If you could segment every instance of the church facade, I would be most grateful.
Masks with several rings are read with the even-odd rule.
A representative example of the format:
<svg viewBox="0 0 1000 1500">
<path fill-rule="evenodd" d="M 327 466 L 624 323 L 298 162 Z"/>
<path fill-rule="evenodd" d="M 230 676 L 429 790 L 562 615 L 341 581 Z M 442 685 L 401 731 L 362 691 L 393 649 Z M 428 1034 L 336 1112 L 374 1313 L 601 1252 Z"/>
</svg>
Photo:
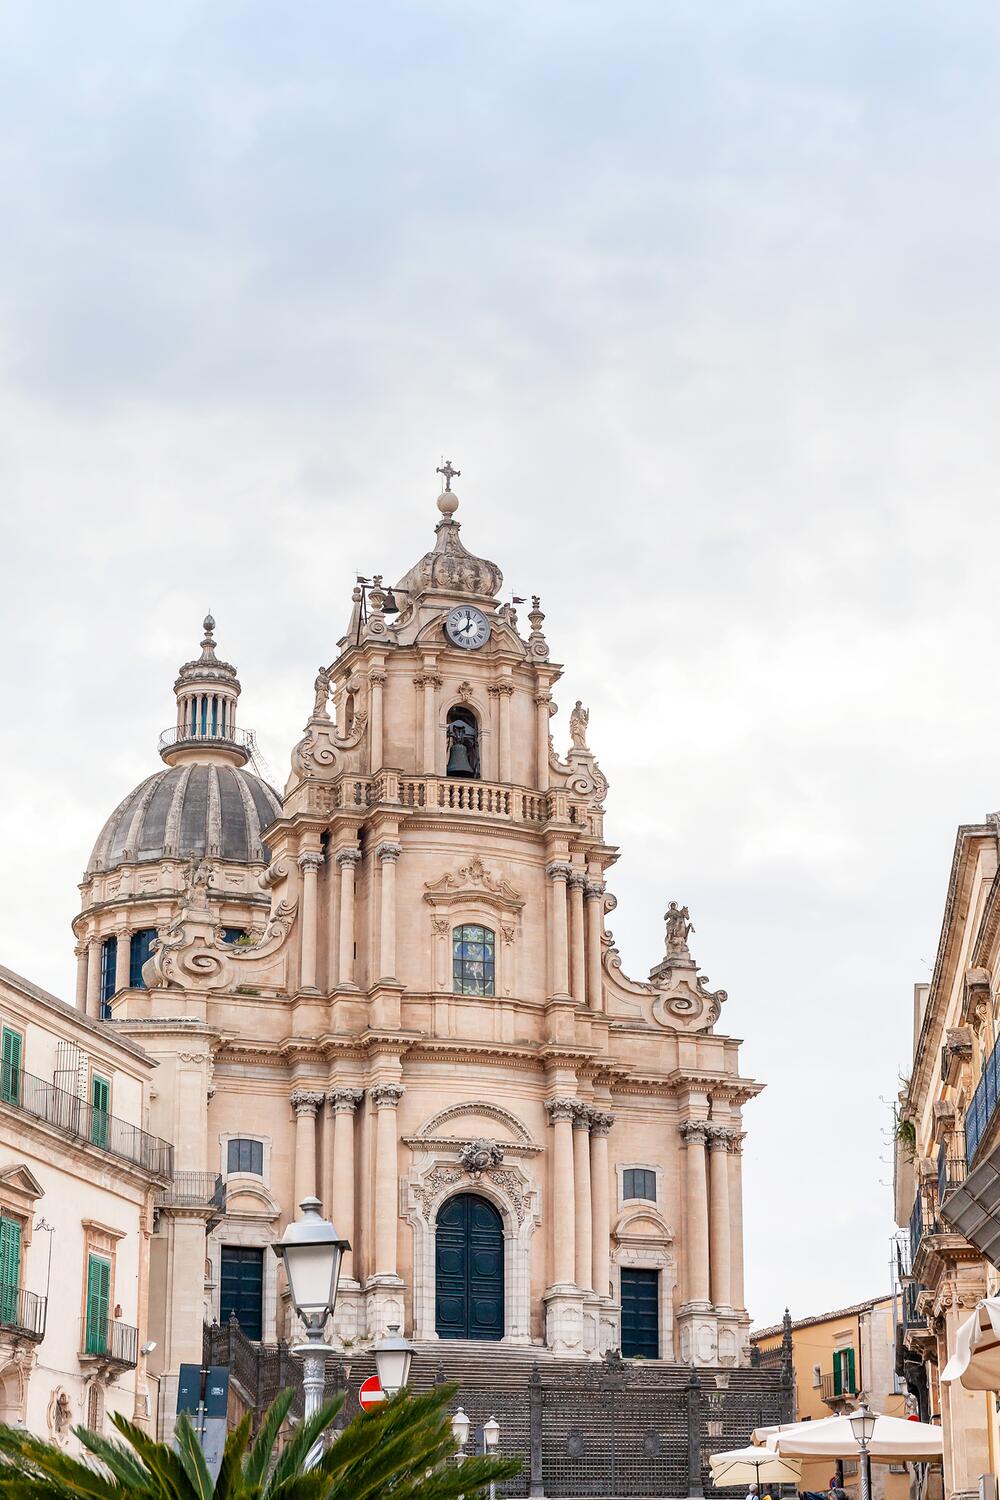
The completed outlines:
<svg viewBox="0 0 1000 1500">
<path fill-rule="evenodd" d="M 747 1365 L 749 1324 L 743 1296 L 742 1107 L 761 1087 L 739 1073 L 739 1043 L 717 1029 L 726 995 L 710 989 L 690 953 L 687 908 L 669 903 L 664 957 L 644 982 L 627 978 L 605 920 L 616 904 L 607 882 L 618 852 L 604 837 L 607 783 L 589 742 L 588 712 L 575 704 L 564 751 L 553 746 L 554 693 L 562 671 L 551 657 L 537 597 L 521 626 L 496 565 L 464 548 L 447 465 L 433 547 L 389 589 L 380 576 L 358 581 L 334 662 L 316 676 L 311 710 L 281 796 L 252 770 L 253 738 L 236 724 L 240 681 L 217 651 L 210 617 L 199 654 L 177 675 L 175 724 L 160 739 L 164 766 L 117 806 L 92 851 L 77 919 L 78 1006 L 151 1055 L 157 1064 L 147 1129 L 172 1142 L 185 1191 L 168 1194 L 150 1245 L 150 1324 L 164 1412 L 171 1412 L 180 1362 L 201 1360 L 202 1324 L 236 1316 L 247 1336 L 267 1342 L 291 1334 L 293 1317 L 270 1246 L 305 1198 L 316 1195 L 350 1244 L 334 1319 L 336 1339 L 349 1348 L 398 1325 L 415 1339 L 531 1347 L 582 1360 L 608 1353 L 719 1368 Z"/>
</svg>

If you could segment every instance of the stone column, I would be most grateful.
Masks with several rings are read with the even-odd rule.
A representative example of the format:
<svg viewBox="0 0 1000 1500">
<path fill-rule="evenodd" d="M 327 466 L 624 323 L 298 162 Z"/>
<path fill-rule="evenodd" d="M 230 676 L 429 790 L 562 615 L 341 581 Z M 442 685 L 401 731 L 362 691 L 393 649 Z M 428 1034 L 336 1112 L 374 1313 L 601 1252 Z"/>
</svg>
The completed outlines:
<svg viewBox="0 0 1000 1500">
<path fill-rule="evenodd" d="M 730 1227 L 732 1247 L 731 1293 L 733 1306 L 741 1311 L 745 1304 L 744 1274 L 742 1170 L 742 1154 L 744 1134 L 737 1129 L 732 1129 L 728 1146 L 729 1189 L 730 1195 Z"/>
<path fill-rule="evenodd" d="M 338 983 L 342 986 L 346 985 L 355 986 L 355 928 L 354 917 L 355 895 L 355 870 L 361 859 L 361 852 L 355 848 L 344 848 L 337 852 L 336 859 L 341 879 Z"/>
<path fill-rule="evenodd" d="M 548 939 L 553 996 L 568 997 L 567 926 L 567 882 L 571 873 L 571 867 L 566 861 L 553 861 L 546 866 L 546 874 L 550 882 L 549 921 Z"/>
<path fill-rule="evenodd" d="M 379 978 L 395 982 L 396 952 L 396 863 L 402 852 L 401 844 L 394 842 L 386 842 L 378 846 L 377 853 L 381 866 L 380 919 L 380 949 Z"/>
<path fill-rule="evenodd" d="M 405 1091 L 403 1085 L 387 1083 L 369 1088 L 369 1097 L 376 1112 L 376 1146 L 374 1252 L 374 1275 L 395 1277 L 397 1273 L 398 1178 L 396 1109 Z"/>
<path fill-rule="evenodd" d="M 131 933 L 120 929 L 116 935 L 116 958 L 115 991 L 128 987 L 130 976 Z"/>
<path fill-rule="evenodd" d="M 580 1290 L 591 1290 L 593 1285 L 593 1230 L 590 1147 L 590 1132 L 591 1110 L 586 1104 L 579 1103 L 574 1112 L 573 1129 L 575 1205 L 575 1283 Z"/>
<path fill-rule="evenodd" d="M 370 701 L 369 732 L 370 764 L 370 773 L 373 774 L 381 768 L 383 761 L 383 687 L 386 680 L 386 672 L 375 670 L 369 673 Z"/>
<path fill-rule="evenodd" d="M 414 684 L 423 690 L 423 739 L 421 760 L 423 772 L 429 776 L 437 773 L 437 689 L 442 685 L 442 678 L 433 671 L 428 670 L 414 677 Z"/>
<path fill-rule="evenodd" d="M 728 1162 L 728 1151 L 731 1133 L 728 1128 L 718 1125 L 709 1125 L 708 1130 L 710 1189 L 710 1265 L 711 1299 L 717 1309 L 729 1309 L 732 1305 L 731 1272 L 732 1252 L 730 1214 L 730 1196 Z"/>
<path fill-rule="evenodd" d="M 100 995 L 101 985 L 101 938 L 95 934 L 90 938 L 88 952 L 87 987 L 86 1014 L 93 1019 L 100 1019 L 101 1003 Z"/>
<path fill-rule="evenodd" d="M 514 690 L 513 683 L 506 681 L 496 683 L 495 690 L 498 695 L 499 726 L 498 731 L 498 780 L 502 782 L 510 782 L 512 778 L 511 729 L 510 721 L 511 713 L 511 700 Z"/>
<path fill-rule="evenodd" d="M 290 1102 L 296 1116 L 294 1177 L 294 1196 L 295 1200 L 293 1218 L 298 1216 L 298 1207 L 305 1198 L 316 1196 L 317 1179 L 316 1168 L 316 1119 L 318 1110 L 324 1099 L 324 1093 L 317 1091 L 298 1089 L 291 1095 Z"/>
<path fill-rule="evenodd" d="M 610 1244 L 611 1222 L 608 1138 L 614 1117 L 610 1112 L 596 1110 L 591 1112 L 590 1147 L 591 1187 L 593 1226 L 593 1288 L 603 1298 L 610 1297 Z"/>
<path fill-rule="evenodd" d="M 79 942 L 74 949 L 77 961 L 76 984 L 76 1008 L 86 1014 L 88 979 L 88 944 L 84 942 Z"/>
<path fill-rule="evenodd" d="M 355 1112 L 363 1097 L 363 1089 L 343 1086 L 332 1090 L 327 1096 L 329 1110 L 334 1122 L 334 1136 L 329 1186 L 330 1215 L 341 1237 L 350 1241 L 353 1247 L 355 1239 Z M 353 1250 L 344 1253 L 341 1276 L 350 1279 L 354 1275 Z"/>
<path fill-rule="evenodd" d="M 583 871 L 572 870 L 568 881 L 570 916 L 570 990 L 575 1001 L 582 1006 L 587 1004 L 586 985 L 586 939 L 584 913 L 584 894 L 587 881 Z"/>
<path fill-rule="evenodd" d="M 586 997 L 589 1008 L 595 1011 L 604 1011 L 603 987 L 603 906 L 606 886 L 602 881 L 587 881 L 584 894 L 586 905 Z"/>
<path fill-rule="evenodd" d="M 685 1180 L 685 1209 L 687 1302 L 710 1305 L 708 1200 L 705 1145 L 707 1133 L 707 1122 L 690 1119 L 681 1125 L 681 1134 L 686 1143 Z"/>
<path fill-rule="evenodd" d="M 317 930 L 317 893 L 318 873 L 324 861 L 324 855 L 319 851 L 303 851 L 297 861 L 302 880 L 302 895 L 300 912 L 301 934 L 300 965 L 300 989 L 316 990 Z"/>
<path fill-rule="evenodd" d="M 540 791 L 547 791 L 549 784 L 549 727 L 551 695 L 548 691 L 541 691 L 535 695 L 534 701 L 536 706 L 536 776 L 537 786 Z"/>
<path fill-rule="evenodd" d="M 573 1124 L 577 1101 L 572 1098 L 557 1098 L 545 1102 L 553 1127 L 553 1140 L 551 1156 L 550 1237 L 553 1278 L 555 1284 L 568 1287 L 573 1285 L 576 1267 L 575 1252 L 575 1209 Z"/>
</svg>

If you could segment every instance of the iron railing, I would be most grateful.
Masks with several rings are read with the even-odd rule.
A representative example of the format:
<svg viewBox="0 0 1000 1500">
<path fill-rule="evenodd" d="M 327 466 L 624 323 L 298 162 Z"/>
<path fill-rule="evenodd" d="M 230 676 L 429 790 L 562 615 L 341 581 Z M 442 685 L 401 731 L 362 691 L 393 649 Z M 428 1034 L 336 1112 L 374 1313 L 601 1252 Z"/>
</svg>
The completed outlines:
<svg viewBox="0 0 1000 1500">
<path fill-rule="evenodd" d="M 821 1396 L 824 1401 L 828 1402 L 855 1397 L 858 1393 L 857 1380 L 848 1375 L 829 1372 L 821 1374 Z"/>
<path fill-rule="evenodd" d="M 41 1341 L 45 1335 L 47 1311 L 47 1298 L 16 1287 L 0 1285 L 0 1327 L 13 1330 L 17 1333 L 34 1341 Z"/>
<path fill-rule="evenodd" d="M 219 723 L 213 733 L 210 724 L 203 733 L 198 725 L 193 732 L 189 723 L 182 728 L 175 725 L 161 733 L 158 740 L 159 751 L 175 746 L 188 744 L 215 743 L 240 749 L 249 757 L 256 751 L 256 741 L 253 731 L 226 726 L 224 731 Z"/>
<path fill-rule="evenodd" d="M 917 1191 L 911 1213 L 909 1225 L 911 1260 L 915 1261 L 918 1249 L 925 1236 L 941 1232 L 937 1214 L 937 1208 L 932 1191 L 924 1186 Z"/>
<path fill-rule="evenodd" d="M 917 1312 L 917 1299 L 923 1288 L 919 1283 L 911 1281 L 901 1288 L 901 1319 L 903 1328 L 922 1327 L 926 1325 L 926 1318 Z"/>
<path fill-rule="evenodd" d="M 971 1165 L 995 1113 L 1000 1089 L 1000 1040 L 998 1040 L 985 1062 L 978 1082 L 965 1116 L 965 1130 L 967 1162 Z"/>
<path fill-rule="evenodd" d="M 170 1178 L 173 1167 L 173 1147 L 169 1142 L 149 1134 L 138 1127 L 91 1105 L 84 1099 L 23 1071 L 20 1067 L 4 1061 L 0 1066 L 0 1103 L 40 1120 L 59 1130 L 87 1141 L 116 1156 L 132 1162 L 156 1177 Z"/>
<path fill-rule="evenodd" d="M 179 1171 L 174 1174 L 170 1182 L 156 1190 L 154 1201 L 155 1207 L 179 1207 L 212 1208 L 223 1214 L 226 1206 L 226 1195 L 224 1179 L 221 1174 L 192 1171 Z"/>
<path fill-rule="evenodd" d="M 950 1133 L 939 1144 L 937 1162 L 938 1203 L 943 1203 L 948 1193 L 966 1181 L 967 1169 L 965 1133 L 959 1130 Z"/>
<path fill-rule="evenodd" d="M 136 1367 L 138 1355 L 138 1329 L 117 1319 L 85 1317 L 81 1321 L 81 1358 L 97 1359 L 125 1368 Z"/>
</svg>

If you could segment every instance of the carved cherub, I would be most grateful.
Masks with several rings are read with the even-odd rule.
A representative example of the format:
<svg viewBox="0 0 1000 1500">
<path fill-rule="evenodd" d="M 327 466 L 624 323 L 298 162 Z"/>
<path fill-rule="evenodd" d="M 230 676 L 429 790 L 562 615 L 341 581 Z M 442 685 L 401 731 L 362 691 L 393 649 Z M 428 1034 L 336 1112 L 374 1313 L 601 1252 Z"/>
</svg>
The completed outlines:
<svg viewBox="0 0 1000 1500">
<path fill-rule="evenodd" d="M 195 857 L 190 860 L 187 867 L 186 894 L 188 900 L 194 900 L 200 898 L 201 894 L 211 885 L 212 875 L 212 866 L 206 859 Z"/>
<path fill-rule="evenodd" d="M 586 737 L 587 729 L 589 722 L 589 710 L 583 707 L 581 700 L 577 700 L 569 716 L 569 724 L 572 743 L 575 748 L 587 750 Z"/>
<path fill-rule="evenodd" d="M 314 685 L 315 696 L 312 717 L 326 720 L 330 719 L 327 708 L 330 692 L 330 671 L 320 666 Z"/>
<path fill-rule="evenodd" d="M 666 955 L 689 956 L 687 940 L 690 934 L 695 930 L 690 920 L 688 907 L 678 907 L 676 902 L 671 901 L 664 917 L 666 928 Z"/>
</svg>

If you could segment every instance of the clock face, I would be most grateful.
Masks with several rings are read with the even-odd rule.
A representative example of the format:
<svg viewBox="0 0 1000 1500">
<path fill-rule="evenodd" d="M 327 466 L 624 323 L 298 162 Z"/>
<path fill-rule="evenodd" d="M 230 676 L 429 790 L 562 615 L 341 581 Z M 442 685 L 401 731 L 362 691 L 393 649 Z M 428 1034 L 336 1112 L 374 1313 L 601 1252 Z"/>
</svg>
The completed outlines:
<svg viewBox="0 0 1000 1500">
<path fill-rule="evenodd" d="M 462 605 L 451 609 L 445 621 L 445 632 L 451 642 L 459 647 L 467 649 L 477 649 L 483 646 L 489 638 L 491 631 L 490 622 L 481 610 L 471 605 Z"/>
</svg>

